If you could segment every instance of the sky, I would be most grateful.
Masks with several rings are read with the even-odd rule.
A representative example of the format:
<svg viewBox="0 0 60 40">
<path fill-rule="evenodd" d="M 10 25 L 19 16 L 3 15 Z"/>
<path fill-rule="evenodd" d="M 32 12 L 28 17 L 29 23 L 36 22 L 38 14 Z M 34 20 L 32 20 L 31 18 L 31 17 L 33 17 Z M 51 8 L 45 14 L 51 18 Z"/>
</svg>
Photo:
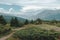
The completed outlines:
<svg viewBox="0 0 60 40">
<path fill-rule="evenodd" d="M 0 12 L 9 13 L 10 14 L 15 13 L 15 15 L 19 15 L 20 14 L 21 15 L 30 14 L 30 11 L 31 13 L 33 9 L 34 11 L 33 12 L 37 11 L 35 10 L 45 9 L 60 9 L 60 0 L 0 0 Z M 33 13 L 32 14 L 33 16 Z"/>
<path fill-rule="evenodd" d="M 57 6 L 55 5 L 59 6 L 60 2 L 60 0 L 0 0 L 0 3 L 11 5 L 13 4 L 16 5 L 14 4 L 20 5 L 22 5 L 25 6 L 23 5 L 27 6 L 31 5 L 40 6 Z"/>
</svg>

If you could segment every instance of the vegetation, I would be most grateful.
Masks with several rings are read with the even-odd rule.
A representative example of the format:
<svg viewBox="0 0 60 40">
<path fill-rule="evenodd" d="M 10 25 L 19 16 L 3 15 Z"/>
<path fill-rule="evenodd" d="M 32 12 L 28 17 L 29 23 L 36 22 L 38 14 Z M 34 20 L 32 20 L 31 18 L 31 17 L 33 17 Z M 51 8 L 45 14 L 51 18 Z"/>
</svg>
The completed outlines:
<svg viewBox="0 0 60 40">
<path fill-rule="evenodd" d="M 35 24 L 42 24 L 42 20 L 38 18 L 37 20 L 36 18 Z"/>
<path fill-rule="evenodd" d="M 7 23 L 3 16 L 1 14 L 0 17 L 0 24 L 4 25 L 8 24 Z"/>
<path fill-rule="evenodd" d="M 8 35 L 6 34 L 10 33 L 11 29 L 9 26 L 6 26 L 0 25 L 0 37 L 4 36 L 2 35 Z"/>
<path fill-rule="evenodd" d="M 56 40 L 56 39 L 60 34 L 58 32 L 47 30 L 40 29 L 39 27 L 30 27 L 32 28 L 23 29 L 16 32 L 13 36 L 15 39 L 22 40 Z"/>
<path fill-rule="evenodd" d="M 14 18 L 11 19 L 10 26 L 20 27 L 19 26 L 19 22 L 17 18 L 15 16 L 15 20 Z"/>
<path fill-rule="evenodd" d="M 29 24 L 29 21 L 26 19 L 24 24 L 26 25 Z"/>
<path fill-rule="evenodd" d="M 8 33 L 10 33 L 11 30 L 11 28 L 15 27 L 14 28 L 21 27 L 25 25 L 27 26 L 29 24 L 29 26 L 28 26 L 29 28 L 26 28 L 26 29 L 22 29 L 22 30 L 20 30 L 15 33 L 14 34 L 11 38 L 14 39 L 14 40 L 17 39 L 17 40 L 56 40 L 57 38 L 59 38 L 60 34 L 59 32 L 56 32 L 54 29 L 53 30 L 45 30 L 46 28 L 50 28 L 51 27 L 51 28 L 54 28 L 55 26 L 60 27 L 60 21 L 57 21 L 57 20 L 51 20 L 51 21 L 48 20 L 48 21 L 46 21 L 45 20 L 44 21 L 38 18 L 38 19 L 35 20 L 32 20 L 30 21 L 26 19 L 23 23 L 18 20 L 16 16 L 15 18 L 11 18 L 10 22 L 8 24 L 7 21 L 5 19 L 2 15 L 0 15 L 0 37 L 1 37 L 8 34 Z M 49 24 L 47 25 L 48 26 L 48 25 L 53 25 L 53 26 L 47 27 L 44 25 L 44 28 L 41 25 L 43 24 Z M 34 27 L 29 27 L 29 26 L 31 26 L 31 25 L 35 25 Z M 38 26 L 36 26 L 36 24 L 38 24 Z M 42 30 L 41 28 L 43 28 Z M 30 25 L 30 24 L 32 24 Z M 41 26 L 41 28 L 40 27 Z M 41 25 L 40 24 L 41 24 Z M 35 27 L 36 26 L 36 27 Z M 39 27 L 38 26 L 39 26 Z M 54 26 L 54 27 L 53 27 Z"/>
<path fill-rule="evenodd" d="M 31 19 L 30 24 L 34 24 L 34 21 L 32 20 Z"/>
</svg>

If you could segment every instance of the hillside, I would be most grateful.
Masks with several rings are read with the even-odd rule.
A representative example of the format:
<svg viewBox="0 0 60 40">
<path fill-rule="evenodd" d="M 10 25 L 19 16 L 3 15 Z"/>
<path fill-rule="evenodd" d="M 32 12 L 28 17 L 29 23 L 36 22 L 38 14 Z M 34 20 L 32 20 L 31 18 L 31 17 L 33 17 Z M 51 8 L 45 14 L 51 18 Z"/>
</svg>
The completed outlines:
<svg viewBox="0 0 60 40">
<path fill-rule="evenodd" d="M 0 15 L 4 15 L 2 16 L 7 20 L 5 21 L 10 22 L 11 18 L 13 18 L 17 17 L 17 18 L 20 22 L 24 22 L 26 19 L 19 17 L 8 14 L 0 13 Z"/>
<path fill-rule="evenodd" d="M 31 19 L 35 19 L 40 18 L 46 20 L 54 20 L 52 19 L 60 20 L 60 10 L 50 10 L 46 9 L 46 10 L 41 11 L 43 12 L 37 13 L 38 14 L 30 17 Z"/>
</svg>

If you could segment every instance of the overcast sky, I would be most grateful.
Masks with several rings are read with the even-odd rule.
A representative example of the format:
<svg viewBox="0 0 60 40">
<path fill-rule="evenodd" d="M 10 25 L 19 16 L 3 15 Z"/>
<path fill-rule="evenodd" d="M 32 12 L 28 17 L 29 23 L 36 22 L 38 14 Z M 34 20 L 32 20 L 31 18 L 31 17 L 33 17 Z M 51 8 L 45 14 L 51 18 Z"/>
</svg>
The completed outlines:
<svg viewBox="0 0 60 40">
<path fill-rule="evenodd" d="M 59 3 L 60 5 L 60 0 L 0 0 L 0 3 L 7 4 L 12 4 L 25 5 L 35 5 L 38 6 L 36 5 L 41 6 L 54 6 L 59 5 L 60 7 Z"/>
<path fill-rule="evenodd" d="M 18 5 L 18 6 L 24 6 L 21 10 L 20 12 L 21 12 L 21 14 L 22 14 L 28 10 L 31 10 L 31 9 L 38 10 L 38 9 L 42 9 L 42 8 L 49 8 L 49 9 L 56 8 L 56 9 L 60 9 L 60 0 L 0 0 L 0 4 L 6 4 L 6 5 Z M 12 8 L 9 9 L 9 12 L 6 11 L 5 9 L 3 9 L 4 7 L 0 8 L 0 11 L 2 11 L 2 12 L 4 11 L 4 12 L 7 12 L 8 13 L 11 12 L 11 10 L 15 10 Z M 5 8 L 7 8 L 6 6 Z M 19 8 L 17 10 L 19 10 Z M 22 13 L 21 11 L 23 11 Z M 1 5 L 0 5 L 1 6 Z M 2 11 L 3 10 L 3 11 Z M 19 13 L 19 12 L 18 13 Z"/>
</svg>

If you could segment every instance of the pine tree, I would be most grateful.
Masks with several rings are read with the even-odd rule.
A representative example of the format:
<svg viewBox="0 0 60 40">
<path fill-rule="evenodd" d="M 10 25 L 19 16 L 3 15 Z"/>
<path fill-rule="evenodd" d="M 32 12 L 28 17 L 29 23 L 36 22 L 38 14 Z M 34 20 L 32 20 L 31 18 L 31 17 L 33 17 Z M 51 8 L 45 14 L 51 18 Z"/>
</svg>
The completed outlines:
<svg viewBox="0 0 60 40">
<path fill-rule="evenodd" d="M 10 22 L 10 26 L 14 26 L 14 18 L 12 18 Z"/>
<path fill-rule="evenodd" d="M 38 18 L 36 21 L 36 24 L 42 24 L 42 20 Z"/>
<path fill-rule="evenodd" d="M 0 16 L 0 24 L 6 25 L 7 23 L 3 16 L 1 14 Z"/>
<path fill-rule="evenodd" d="M 35 21 L 31 20 L 30 23 L 33 24 L 34 22 Z"/>
<path fill-rule="evenodd" d="M 26 19 L 24 24 L 26 25 L 29 24 L 29 21 Z"/>
<path fill-rule="evenodd" d="M 13 18 L 12 17 L 10 24 L 10 26 L 15 26 L 15 27 L 19 26 L 19 23 L 17 17 Z"/>
<path fill-rule="evenodd" d="M 16 16 L 15 18 L 15 26 L 19 26 L 19 22 Z"/>
</svg>

